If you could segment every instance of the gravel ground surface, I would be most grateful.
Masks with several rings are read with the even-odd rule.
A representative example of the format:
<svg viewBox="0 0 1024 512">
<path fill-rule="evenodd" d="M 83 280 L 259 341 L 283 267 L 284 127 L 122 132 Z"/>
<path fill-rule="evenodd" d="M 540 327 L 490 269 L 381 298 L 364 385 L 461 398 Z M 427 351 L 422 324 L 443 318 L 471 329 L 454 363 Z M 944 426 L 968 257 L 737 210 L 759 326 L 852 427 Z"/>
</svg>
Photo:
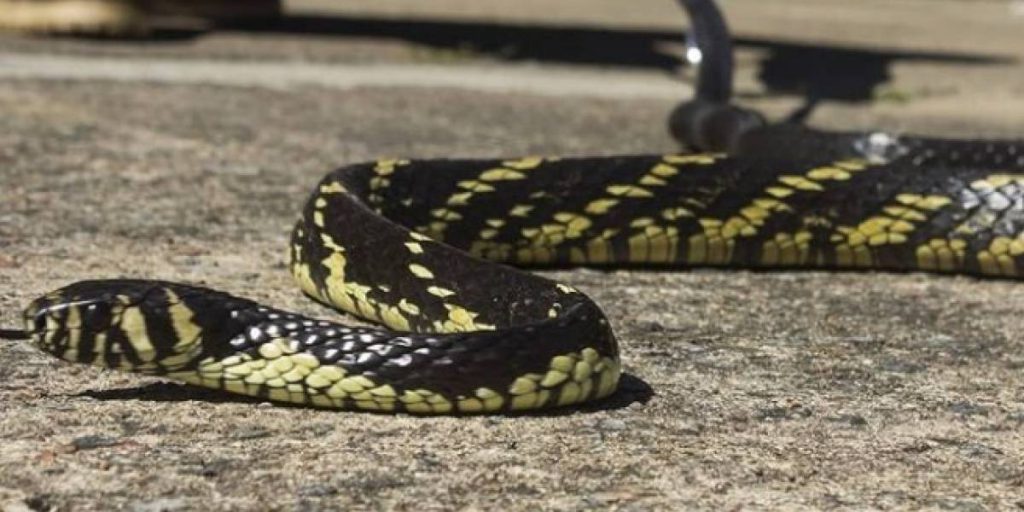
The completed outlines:
<svg viewBox="0 0 1024 512">
<path fill-rule="evenodd" d="M 306 410 L 235 399 L 154 379 L 65 365 L 21 343 L 0 343 L 0 505 L 5 510 L 205 510 L 460 509 L 580 510 L 599 509 L 819 510 L 913 509 L 974 511 L 1024 509 L 1024 299 L 1014 283 L 933 276 L 695 271 L 675 273 L 576 270 L 549 273 L 580 287 L 603 305 L 620 335 L 628 377 L 615 398 L 592 407 L 521 417 L 419 418 Z M 385 156 L 419 157 L 672 151 L 663 122 L 674 101 L 658 93 L 595 97 L 577 89 L 502 91 L 463 86 L 311 85 L 220 81 L 190 75 L 199 61 L 338 66 L 368 63 L 444 65 L 468 77 L 484 68 L 585 76 L 619 71 L 635 80 L 670 81 L 672 69 L 641 44 L 605 61 L 575 62 L 569 57 L 507 64 L 497 54 L 462 44 L 399 37 L 377 23 L 409 3 L 353 1 L 330 12 L 366 32 L 358 36 L 228 31 L 158 41 L 108 42 L 0 37 L 0 325 L 15 325 L 18 312 L 32 297 L 77 279 L 125 276 L 197 282 L 313 315 L 332 316 L 300 295 L 284 268 L 287 232 L 313 182 L 339 164 Z M 773 12 L 756 31 L 751 20 L 767 7 L 753 0 L 727 2 L 742 36 L 740 90 L 743 102 L 783 116 L 806 101 L 793 91 L 818 91 L 822 101 L 809 120 L 825 127 L 875 127 L 952 135 L 1024 136 L 1024 47 L 1011 44 L 1024 28 L 1012 2 L 909 1 L 843 3 L 850 23 L 835 23 L 830 0 L 799 0 L 808 9 Z M 441 1 L 408 7 L 441 27 L 512 25 L 529 28 L 514 43 L 560 33 L 573 41 L 573 13 L 587 26 L 613 26 L 648 46 L 664 38 L 673 11 L 660 4 L 625 15 L 618 1 L 588 0 L 589 9 L 551 8 L 556 27 L 537 22 L 540 3 Z M 872 77 L 848 91 L 812 72 L 773 79 L 771 64 L 809 55 L 859 66 L 843 80 Z M 181 76 L 103 78 L 103 59 L 158 59 Z M 324 15 L 327 1 L 289 3 L 298 16 Z M 903 46 L 875 25 L 903 26 L 915 28 Z M 68 55 L 82 58 L 59 74 L 39 71 Z M 4 56 L 20 58 L 23 73 L 4 65 Z"/>
</svg>

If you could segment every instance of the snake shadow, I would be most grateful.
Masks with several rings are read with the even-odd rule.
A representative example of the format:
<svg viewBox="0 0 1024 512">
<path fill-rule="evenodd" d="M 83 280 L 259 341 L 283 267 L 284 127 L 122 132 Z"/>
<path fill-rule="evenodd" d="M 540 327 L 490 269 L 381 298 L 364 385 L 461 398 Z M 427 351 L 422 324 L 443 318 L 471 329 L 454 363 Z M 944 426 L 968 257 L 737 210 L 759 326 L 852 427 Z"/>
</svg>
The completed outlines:
<svg viewBox="0 0 1024 512">
<path fill-rule="evenodd" d="M 149 384 L 133 387 L 96 390 L 88 390 L 72 395 L 78 397 L 86 397 L 103 401 L 177 402 L 198 401 L 213 403 L 243 403 L 258 404 L 266 401 L 258 398 L 241 395 L 236 395 L 205 388 L 172 382 L 155 382 Z"/>
<path fill-rule="evenodd" d="M 268 403 L 266 399 L 233 394 L 184 384 L 169 382 L 156 382 L 140 386 L 101 390 L 88 390 L 72 395 L 78 397 L 86 397 L 103 401 L 179 402 L 196 401 L 211 403 L 224 403 L 257 404 Z M 518 413 L 509 413 L 510 416 L 559 416 L 622 409 L 636 403 L 646 404 L 655 394 L 653 389 L 646 381 L 625 372 L 621 378 L 617 391 L 610 396 L 602 400 L 573 407 Z M 311 408 L 303 405 L 274 402 L 275 407 Z"/>
</svg>

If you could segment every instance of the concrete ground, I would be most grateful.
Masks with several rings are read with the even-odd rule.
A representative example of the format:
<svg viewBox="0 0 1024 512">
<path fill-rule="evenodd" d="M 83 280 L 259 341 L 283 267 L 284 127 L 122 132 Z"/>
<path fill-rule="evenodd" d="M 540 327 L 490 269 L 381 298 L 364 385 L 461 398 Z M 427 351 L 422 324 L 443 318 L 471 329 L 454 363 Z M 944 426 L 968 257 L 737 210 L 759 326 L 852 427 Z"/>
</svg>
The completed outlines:
<svg viewBox="0 0 1024 512">
<path fill-rule="evenodd" d="M 525 417 L 419 418 L 305 410 L 240 400 L 146 378 L 63 364 L 21 343 L 0 343 L 0 505 L 6 510 L 211 510 L 452 509 L 1003 510 L 1024 509 L 1024 301 L 1015 283 L 929 276 L 695 271 L 675 273 L 575 271 L 552 273 L 589 293 L 604 306 L 621 338 L 628 379 L 613 400 L 593 407 Z M 77 279 L 128 276 L 191 281 L 311 314 L 331 314 L 301 297 L 284 268 L 287 231 L 314 180 L 339 164 L 384 156 L 420 157 L 672 151 L 663 119 L 688 86 L 678 75 L 677 11 L 669 0 L 492 1 L 304 0 L 289 3 L 290 18 L 272 27 L 194 33 L 171 30 L 150 41 L 107 41 L 0 37 L 0 325 L 16 325 L 19 310 L 34 296 Z M 740 100 L 780 118 L 804 107 L 813 125 L 836 128 L 874 127 L 963 137 L 1024 135 L 1024 13 L 1021 2 L 936 0 L 734 0 L 724 2 L 739 36 Z"/>
</svg>

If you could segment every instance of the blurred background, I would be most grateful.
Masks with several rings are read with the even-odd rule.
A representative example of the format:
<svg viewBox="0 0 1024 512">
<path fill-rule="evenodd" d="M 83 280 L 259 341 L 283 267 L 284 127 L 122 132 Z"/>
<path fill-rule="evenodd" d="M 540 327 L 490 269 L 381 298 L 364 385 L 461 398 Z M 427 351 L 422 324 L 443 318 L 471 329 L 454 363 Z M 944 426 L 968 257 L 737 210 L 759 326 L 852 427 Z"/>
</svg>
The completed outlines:
<svg viewBox="0 0 1024 512">
<path fill-rule="evenodd" d="M 215 0 L 3 0 L 9 14 L 0 14 L 0 25 L 12 33 L 78 34 L 82 38 L 2 37 L 0 50 L 9 53 L 3 75 L 59 77 L 58 67 L 68 79 L 106 74 L 109 78 L 277 86 L 303 83 L 335 88 L 369 85 L 521 90 L 542 89 L 550 93 L 663 98 L 688 94 L 682 33 L 687 20 L 672 0 L 642 0 L 626 3 L 611 0 L 507 1 L 441 0 L 437 1 Z M 867 0 L 854 4 L 837 0 L 727 0 L 720 3 L 737 38 L 737 91 L 740 101 L 785 118 L 808 119 L 819 106 L 827 108 L 819 120 L 826 125 L 835 115 L 846 128 L 880 122 L 898 130 L 919 116 L 942 128 L 978 118 L 996 131 L 1019 125 L 1011 105 L 1021 105 L 1024 2 L 1017 0 Z M 203 73 L 204 66 L 223 64 L 222 73 Z M 60 57 L 26 62 L 26 54 Z M 501 79 L 489 72 L 501 65 Z M 64 3 L 78 8 L 55 9 Z"/>
</svg>

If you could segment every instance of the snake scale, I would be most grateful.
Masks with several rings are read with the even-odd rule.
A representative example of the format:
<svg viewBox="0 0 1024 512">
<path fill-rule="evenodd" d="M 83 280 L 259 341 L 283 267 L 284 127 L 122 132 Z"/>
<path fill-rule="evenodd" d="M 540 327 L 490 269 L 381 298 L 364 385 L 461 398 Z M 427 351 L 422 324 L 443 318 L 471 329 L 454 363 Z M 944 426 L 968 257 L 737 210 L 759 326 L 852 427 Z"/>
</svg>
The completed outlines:
<svg viewBox="0 0 1024 512">
<path fill-rule="evenodd" d="M 723 146 L 727 151 L 644 156 L 475 160 L 384 160 L 349 166 L 326 175 L 306 203 L 290 243 L 290 270 L 303 291 L 317 301 L 381 325 L 367 328 L 308 318 L 213 290 L 177 283 L 135 280 L 83 281 L 34 300 L 24 312 L 24 331 L 0 331 L 0 337 L 30 337 L 36 346 L 64 360 L 155 375 L 217 390 L 307 406 L 428 414 L 512 412 L 581 403 L 606 397 L 616 390 L 622 367 L 614 333 L 599 306 L 575 288 L 512 267 L 609 266 L 861 269 L 934 272 L 1003 277 L 1024 276 L 1024 141 L 952 141 L 869 133 L 828 133 L 787 126 L 758 126 L 739 111 L 719 108 L 729 94 L 718 94 L 711 109 L 698 101 L 682 112 L 706 146 Z"/>
</svg>

